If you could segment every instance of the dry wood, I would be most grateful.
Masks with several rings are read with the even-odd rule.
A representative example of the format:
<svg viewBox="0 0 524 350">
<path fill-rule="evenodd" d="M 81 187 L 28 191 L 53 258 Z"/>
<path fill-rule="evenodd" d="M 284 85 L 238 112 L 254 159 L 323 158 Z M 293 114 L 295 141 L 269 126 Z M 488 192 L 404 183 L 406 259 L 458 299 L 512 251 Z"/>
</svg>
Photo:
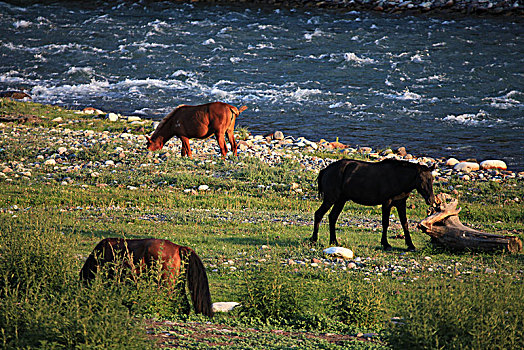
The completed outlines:
<svg viewBox="0 0 524 350">
<path fill-rule="evenodd" d="M 457 209 L 458 200 L 452 198 L 448 195 L 441 193 L 436 197 L 437 205 L 435 213 L 429 216 L 420 222 L 418 226 L 423 232 L 431 236 L 433 242 L 454 250 L 463 250 L 486 251 L 505 250 L 512 253 L 519 252 L 522 248 L 522 242 L 516 237 L 487 233 L 472 229 L 462 224 L 458 216 L 461 208 Z"/>
</svg>

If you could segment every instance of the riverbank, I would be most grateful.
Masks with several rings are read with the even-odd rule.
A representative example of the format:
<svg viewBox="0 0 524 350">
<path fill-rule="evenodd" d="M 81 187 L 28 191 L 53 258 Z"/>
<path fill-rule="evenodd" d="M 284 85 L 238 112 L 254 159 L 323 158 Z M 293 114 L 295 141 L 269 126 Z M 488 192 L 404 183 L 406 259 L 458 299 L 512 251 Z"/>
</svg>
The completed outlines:
<svg viewBox="0 0 524 350">
<path fill-rule="evenodd" d="M 48 144 L 44 148 L 31 151 L 32 156 L 10 162 L 6 149 L 1 149 L 5 156 L 0 164 L 0 180 L 11 181 L 15 178 L 23 178 L 47 182 L 50 176 L 63 183 L 73 182 L 71 174 L 83 174 L 88 177 L 97 178 L 101 171 L 108 168 L 120 169 L 131 160 L 140 167 L 145 167 L 166 162 L 173 157 L 180 157 L 181 144 L 177 138 L 167 143 L 161 152 L 146 152 L 145 147 L 146 141 L 145 136 L 151 134 L 159 123 L 150 120 L 107 113 L 91 108 L 74 111 L 27 102 L 16 102 L 9 99 L 2 99 L 0 130 L 4 144 L 16 136 L 32 139 L 40 139 Z M 287 136 L 279 131 L 266 135 L 252 135 L 246 130 L 237 131 L 237 139 L 239 150 L 239 162 L 245 157 L 256 158 L 271 167 L 288 161 L 297 162 L 303 170 L 316 174 L 332 162 L 341 158 L 348 158 L 378 161 L 389 158 L 421 163 L 427 165 L 436 164 L 438 168 L 434 171 L 435 181 L 445 184 L 455 181 L 469 182 L 474 181 L 491 181 L 500 182 L 513 179 L 524 180 L 524 172 L 513 172 L 501 160 L 494 163 L 478 162 L 474 159 L 432 158 L 410 154 L 405 148 L 376 150 L 370 147 L 352 147 L 333 140 L 312 141 L 302 137 L 295 138 Z M 191 140 L 190 143 L 195 159 L 201 159 L 203 163 L 218 161 L 220 152 L 215 138 L 210 138 L 205 140 Z M 81 148 L 83 153 L 95 152 L 99 153 L 101 147 L 108 150 L 100 154 L 100 158 L 89 161 L 79 154 Z M 63 177 L 48 173 L 50 169 L 62 169 Z M 285 186 L 298 187 L 290 183 Z M 34 116 L 35 113 L 48 115 Z M 140 161 L 147 154 L 146 158 Z"/>
<path fill-rule="evenodd" d="M 121 167 L 131 159 L 136 162 L 147 153 L 147 162 L 137 165 L 143 167 L 166 162 L 173 157 L 180 157 L 181 144 L 176 138 L 167 143 L 162 151 L 153 153 L 145 151 L 146 135 L 151 133 L 159 123 L 137 117 L 127 117 L 90 108 L 79 111 L 67 111 L 68 118 L 60 116 L 47 118 L 44 114 L 39 117 L 23 115 L 4 116 L 0 124 L 1 136 L 6 143 L 14 135 L 49 140 L 45 148 L 32 151 L 33 155 L 13 162 L 5 161 L 10 158 L 6 156 L 0 164 L 0 180 L 10 181 L 19 177 L 47 182 L 50 176 L 65 184 L 73 181 L 69 174 L 82 173 L 89 177 L 97 177 L 102 169 Z M 287 137 L 281 132 L 277 131 L 268 135 L 252 135 L 242 129 L 236 136 L 238 142 L 240 161 L 245 157 L 252 157 L 260 160 L 269 166 L 274 166 L 287 161 L 297 162 L 302 169 L 316 174 L 336 159 L 349 158 L 377 161 L 388 158 L 392 158 L 430 165 L 437 164 L 437 168 L 434 172 L 435 181 L 445 184 L 455 181 L 493 181 L 498 182 L 514 179 L 524 180 L 524 172 L 514 172 L 506 167 L 504 162 L 498 161 L 494 164 L 478 163 L 474 159 L 461 160 L 442 158 L 418 157 L 407 152 L 405 148 L 377 150 L 367 147 L 354 148 L 334 140 L 311 141 L 303 137 Z M 213 137 L 205 140 L 191 140 L 190 144 L 196 159 L 201 159 L 205 162 L 218 160 L 219 152 L 217 142 Z M 104 158 L 86 162 L 86 158 L 78 156 L 80 146 L 89 149 L 111 144 L 116 146 L 107 152 Z M 6 99 L 2 103 L 4 115 L 22 106 L 32 108 L 56 108 L 31 103 L 17 102 Z M 64 174 L 61 178 L 49 173 L 49 169 L 61 168 Z M 91 128 L 95 123 L 107 131 L 96 131 Z M 298 189 L 296 184 L 285 184 Z M 107 132 L 113 128 L 119 131 Z"/>
<path fill-rule="evenodd" d="M 508 0 L 400 0 L 191 0 L 191 2 L 214 3 L 232 3 L 255 4 L 261 4 L 278 7 L 295 8 L 317 8 L 340 9 L 351 11 L 369 10 L 373 11 L 397 14 L 401 13 L 418 14 L 422 13 L 431 14 L 452 14 L 475 15 L 508 16 L 516 16 L 520 17 L 524 16 L 524 6 L 520 0 L 512 1 Z"/>
</svg>

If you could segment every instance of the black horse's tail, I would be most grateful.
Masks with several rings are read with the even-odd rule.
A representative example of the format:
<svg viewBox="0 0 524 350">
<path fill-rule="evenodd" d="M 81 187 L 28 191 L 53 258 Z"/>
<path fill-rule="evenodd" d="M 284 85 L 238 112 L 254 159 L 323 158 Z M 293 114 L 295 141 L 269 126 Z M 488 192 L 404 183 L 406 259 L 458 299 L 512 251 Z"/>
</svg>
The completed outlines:
<svg viewBox="0 0 524 350">
<path fill-rule="evenodd" d="M 186 270 L 188 286 L 194 308 L 196 313 L 201 313 L 206 316 L 213 317 L 214 313 L 212 309 L 212 305 L 208 281 L 204 265 L 196 253 L 187 247 L 183 252 L 187 261 Z"/>
<path fill-rule="evenodd" d="M 318 178 L 317 176 L 318 193 L 319 197 L 323 198 L 323 193 L 324 193 L 322 185 L 322 178 L 324 174 L 326 169 L 322 169 L 319 173 Z"/>
</svg>

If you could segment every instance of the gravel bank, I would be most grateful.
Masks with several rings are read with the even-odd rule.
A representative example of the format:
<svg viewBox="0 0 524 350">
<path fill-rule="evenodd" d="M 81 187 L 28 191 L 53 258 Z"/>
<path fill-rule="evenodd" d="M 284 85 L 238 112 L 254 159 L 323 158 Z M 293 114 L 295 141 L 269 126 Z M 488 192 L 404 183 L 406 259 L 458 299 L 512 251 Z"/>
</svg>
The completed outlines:
<svg viewBox="0 0 524 350">
<path fill-rule="evenodd" d="M 410 13 L 415 14 L 420 13 L 443 14 L 483 15 L 506 16 L 524 16 L 524 5 L 521 0 L 434 0 L 430 1 L 426 0 L 191 0 L 191 2 L 216 3 L 231 4 L 237 3 L 250 4 L 262 4 L 276 7 L 297 8 L 320 8 L 341 9 L 351 11 L 369 10 L 390 13 Z"/>
</svg>

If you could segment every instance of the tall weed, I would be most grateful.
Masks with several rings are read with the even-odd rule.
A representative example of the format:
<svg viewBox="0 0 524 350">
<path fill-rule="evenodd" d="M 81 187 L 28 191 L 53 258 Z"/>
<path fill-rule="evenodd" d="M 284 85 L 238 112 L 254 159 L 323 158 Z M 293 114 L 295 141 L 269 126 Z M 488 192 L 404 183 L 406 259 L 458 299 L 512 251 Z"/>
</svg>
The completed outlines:
<svg viewBox="0 0 524 350">
<path fill-rule="evenodd" d="M 394 348 L 435 349 L 514 349 L 524 348 L 524 330 L 523 325 L 524 306 L 522 302 L 524 298 L 524 289 L 520 281 L 515 281 L 503 276 L 483 276 L 467 282 L 452 280 L 445 282 L 433 280 L 408 294 L 401 302 L 398 315 L 402 321 L 395 324 L 390 324 L 387 334 L 388 341 Z"/>
<path fill-rule="evenodd" d="M 302 318 L 305 312 L 305 306 L 304 299 L 296 281 L 292 281 L 290 275 L 281 268 L 277 263 L 273 262 L 263 267 L 258 267 L 245 274 L 243 286 L 242 290 L 239 294 L 242 307 L 240 311 L 241 317 L 266 324 L 278 325 L 291 324 Z"/>
</svg>

